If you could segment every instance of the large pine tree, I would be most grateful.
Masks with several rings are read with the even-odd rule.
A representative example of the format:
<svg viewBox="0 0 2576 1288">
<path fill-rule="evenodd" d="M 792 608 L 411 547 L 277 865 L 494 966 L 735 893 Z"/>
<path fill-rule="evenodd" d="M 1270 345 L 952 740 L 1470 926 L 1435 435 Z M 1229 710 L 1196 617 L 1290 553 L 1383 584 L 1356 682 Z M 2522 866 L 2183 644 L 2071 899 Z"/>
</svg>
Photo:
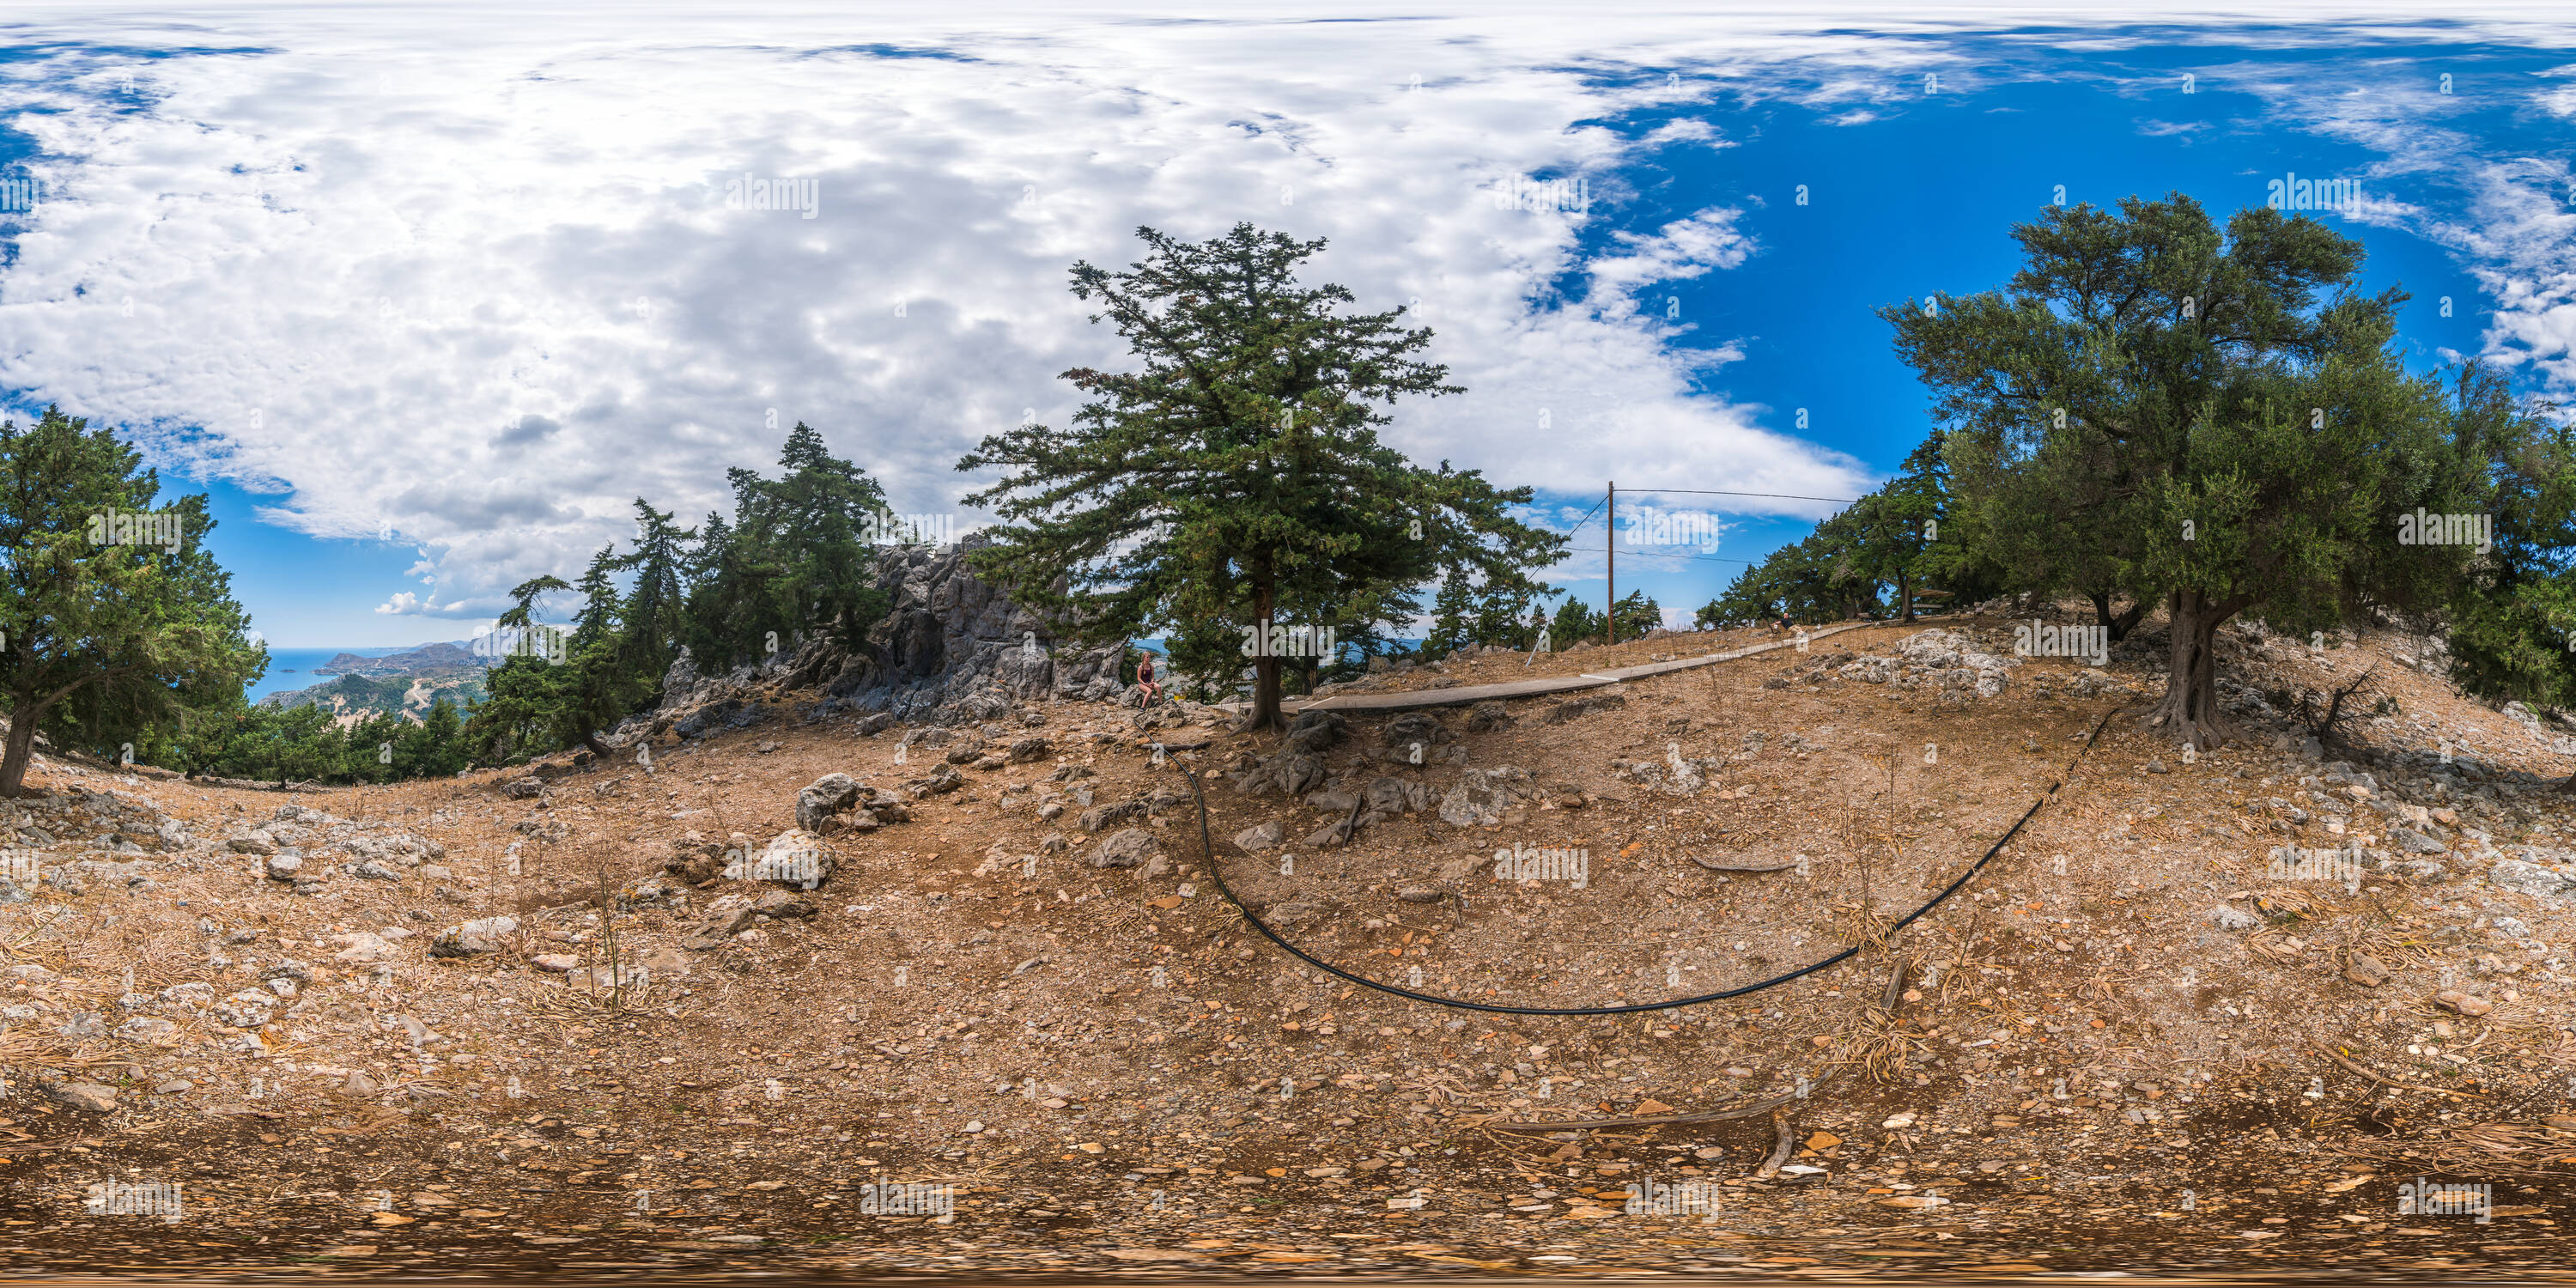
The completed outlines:
<svg viewBox="0 0 2576 1288">
<path fill-rule="evenodd" d="M 1069 430 L 1031 424 L 988 437 L 957 468 L 1004 470 L 1000 482 L 966 499 L 1010 520 L 976 565 L 1089 642 L 1160 632 L 1176 638 L 1175 664 L 1222 654 L 1225 641 L 1267 626 L 1357 628 L 1419 612 L 1416 590 L 1451 570 L 1470 569 L 1490 588 L 1528 582 L 1526 570 L 1560 558 L 1564 540 L 1515 521 L 1507 507 L 1529 501 L 1530 489 L 1497 490 L 1475 472 L 1419 468 L 1376 438 L 1398 398 L 1456 393 L 1443 367 L 1420 360 L 1432 333 L 1401 326 L 1402 312 L 1344 313 L 1355 297 L 1341 285 L 1302 286 L 1297 270 L 1325 246 L 1243 226 L 1202 244 L 1140 228 L 1148 256 L 1123 273 L 1076 263 L 1072 290 L 1123 336 L 1139 366 L 1130 372 L 1071 369 L 1064 376 L 1089 397 Z M 1281 657 L 1255 656 L 1252 725 L 1282 724 Z"/>
<path fill-rule="evenodd" d="M 202 495 L 177 498 L 156 512 L 158 476 L 109 431 L 50 407 L 32 428 L 0 422 L 0 696 L 9 725 L 0 761 L 0 797 L 19 794 L 37 735 L 111 756 L 176 724 L 182 710 L 217 708 L 265 670 L 266 650 L 245 637 L 249 619 L 202 539 L 214 527 Z M 117 519 L 148 514 L 142 525 Z"/>
</svg>

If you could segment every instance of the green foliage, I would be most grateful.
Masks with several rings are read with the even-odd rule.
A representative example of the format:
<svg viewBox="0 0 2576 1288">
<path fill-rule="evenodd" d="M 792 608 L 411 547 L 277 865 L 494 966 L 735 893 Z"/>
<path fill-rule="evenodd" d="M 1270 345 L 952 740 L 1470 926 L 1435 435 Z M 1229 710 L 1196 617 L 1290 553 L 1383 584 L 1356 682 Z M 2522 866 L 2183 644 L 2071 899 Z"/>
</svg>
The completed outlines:
<svg viewBox="0 0 2576 1288">
<path fill-rule="evenodd" d="M 854 650 L 891 605 L 887 595 L 875 587 L 872 535 L 886 533 L 890 517 L 881 486 L 856 466 L 829 454 L 819 432 L 799 421 L 781 451 L 782 478 L 770 480 L 747 468 L 727 471 L 736 496 L 732 519 L 711 513 L 685 569 L 693 580 L 679 631 L 703 667 L 714 671 L 759 658 L 810 633 L 825 632 Z M 648 673 L 657 686 L 670 659 L 657 654 L 661 666 Z"/>
<path fill-rule="evenodd" d="M 1462 574 L 1500 605 L 1542 590 L 1524 571 L 1558 558 L 1564 539 L 1513 520 L 1507 507 L 1528 502 L 1530 489 L 1496 490 L 1476 472 L 1420 468 L 1378 441 L 1379 403 L 1457 392 L 1441 367 L 1418 360 L 1431 332 L 1401 327 L 1402 312 L 1342 313 L 1355 297 L 1341 285 L 1301 286 L 1295 274 L 1323 245 L 1243 226 L 1203 244 L 1140 228 L 1149 257 L 1123 273 L 1076 263 L 1072 290 L 1116 328 L 1141 366 L 1127 373 L 1072 369 L 1064 376 L 1089 397 L 1069 431 L 1033 424 L 988 437 L 957 468 L 1001 467 L 1003 480 L 970 498 L 1011 521 L 976 558 L 977 569 L 1087 642 L 1162 634 L 1182 670 L 1239 666 L 1240 627 L 1267 622 L 1331 627 L 1355 635 L 1407 621 L 1421 610 L 1414 587 Z M 1255 722 L 1279 721 L 1280 669 L 1277 659 L 1255 658 Z"/>
<path fill-rule="evenodd" d="M 245 638 L 248 619 L 202 539 L 214 527 L 202 495 L 171 500 L 153 521 L 155 545 L 113 544 L 112 515 L 151 513 L 160 490 L 156 472 L 140 468 L 140 455 L 109 432 L 49 408 L 32 428 L 0 422 L 0 629 L 10 633 L 0 653 L 0 702 L 10 723 L 5 753 L 0 753 L 0 796 L 17 794 L 38 732 L 56 743 L 114 756 L 129 742 L 161 743 L 184 712 L 218 706 L 266 669 L 266 651 Z"/>
<path fill-rule="evenodd" d="M 1582 641 L 1606 639 L 1608 615 L 1593 610 L 1579 599 L 1569 596 L 1557 608 L 1549 624 L 1550 644 L 1553 649 L 1562 650 Z"/>
<path fill-rule="evenodd" d="M 1520 650 L 1534 647 L 1538 628 L 1547 620 L 1536 601 L 1540 595 L 1556 593 L 1555 588 L 1521 579 L 1492 583 L 1483 582 L 1467 569 L 1458 567 L 1445 576 L 1435 597 L 1432 626 L 1421 647 L 1428 656 L 1444 656 L 1469 646 L 1499 646 Z"/>
<path fill-rule="evenodd" d="M 1662 627 L 1661 607 L 1641 590 L 1633 590 L 1630 594 L 1621 598 L 1616 606 L 1614 615 L 1618 628 L 1617 635 L 1620 640 L 1633 640 Z"/>
<path fill-rule="evenodd" d="M 2226 732 L 2215 703 L 2213 631 L 2247 609 L 2293 635 L 2338 627 L 2372 604 L 2418 613 L 2457 605 L 2457 587 L 2479 579 L 2474 548 L 2399 543 L 2397 518 L 2409 512 L 2496 514 L 2499 475 L 2534 446 L 2537 429 L 2492 391 L 2447 400 L 2438 381 L 2409 374 L 2394 336 L 2400 291 L 2356 295 L 2362 246 L 2311 220 L 2260 208 L 2237 212 L 2222 232 L 2194 201 L 2177 194 L 2162 202 L 2124 201 L 2118 211 L 2052 208 L 2014 231 L 2027 260 L 2006 291 L 1884 308 L 1902 356 L 1920 371 L 1946 424 L 1955 531 L 1977 570 L 2016 592 L 2090 595 L 2106 618 L 2114 594 L 2171 609 L 2172 683 L 2150 720 L 2188 744 L 2206 746 Z M 2500 673 L 2529 672 L 2502 643 L 2492 649 Z M 2497 625 L 2503 637 L 2523 636 L 2540 605 L 2526 595 L 2523 626 Z M 2529 566 L 2515 573 L 2517 591 L 2537 584 Z"/>
<path fill-rule="evenodd" d="M 2474 367 L 2461 373 L 2454 395 L 2463 417 L 2488 444 L 2479 453 L 2496 460 L 2492 547 L 2454 587 L 2448 608 L 2453 678 L 2472 693 L 2550 708 L 2576 708 L 2576 429 L 2521 424 L 2500 374 Z"/>
</svg>

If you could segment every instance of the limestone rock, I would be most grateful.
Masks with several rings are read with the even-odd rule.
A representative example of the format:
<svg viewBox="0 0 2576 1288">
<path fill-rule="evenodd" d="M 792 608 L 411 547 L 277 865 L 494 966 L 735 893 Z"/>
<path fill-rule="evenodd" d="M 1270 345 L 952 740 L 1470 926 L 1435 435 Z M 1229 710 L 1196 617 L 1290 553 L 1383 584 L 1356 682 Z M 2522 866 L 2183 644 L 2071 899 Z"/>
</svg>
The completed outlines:
<svg viewBox="0 0 2576 1288">
<path fill-rule="evenodd" d="M 846 774 L 836 772 L 823 776 L 799 791 L 795 808 L 795 816 L 799 827 L 809 832 L 820 832 L 827 820 L 849 809 L 859 801 L 865 788 Z"/>
<path fill-rule="evenodd" d="M 514 917 L 494 916 L 469 921 L 444 929 L 434 938 L 430 951 L 432 957 L 465 958 L 486 955 L 500 951 L 502 938 L 518 930 L 519 924 Z"/>
<path fill-rule="evenodd" d="M 2220 929 L 2232 931 L 2248 930 L 2262 925 L 2262 919 L 2255 914 L 2221 902 L 2207 914 Z"/>
<path fill-rule="evenodd" d="M 752 924 L 756 911 L 752 900 L 742 895 L 734 894 L 722 896 L 710 903 L 699 923 L 686 933 L 679 943 L 682 948 L 694 951 L 703 951 L 722 946 L 733 936 Z"/>
<path fill-rule="evenodd" d="M 1233 839 L 1237 847 L 1248 852 L 1257 853 L 1276 848 L 1284 839 L 1284 827 L 1280 822 L 1273 820 L 1244 829 L 1236 834 Z"/>
<path fill-rule="evenodd" d="M 1391 752 L 1407 753 L 1414 744 L 1422 745 L 1427 758 L 1429 750 L 1456 740 L 1456 735 L 1434 716 L 1427 712 L 1415 711 L 1402 714 L 1389 721 L 1383 732 L 1382 745 Z"/>
<path fill-rule="evenodd" d="M 57 1104 L 81 1111 L 102 1114 L 112 1112 L 116 1107 L 117 1092 L 111 1088 L 91 1081 L 71 1081 L 45 1085 L 46 1098 Z"/>
<path fill-rule="evenodd" d="M 1438 817 L 1454 826 L 1488 826 L 1503 823 L 1507 811 L 1538 794 L 1538 790 L 1527 771 L 1510 765 L 1488 770 L 1468 770 L 1443 798 Z"/>
<path fill-rule="evenodd" d="M 1134 867 L 1159 854 L 1159 843 L 1151 833 L 1142 828 L 1126 828 L 1105 838 L 1090 854 L 1088 861 L 1093 868 Z"/>
<path fill-rule="evenodd" d="M 2487 880 L 2491 885 L 2547 899 L 2562 901 L 2576 900 L 2576 873 L 2517 859 L 2504 859 L 2496 862 L 2488 871 Z"/>
<path fill-rule="evenodd" d="M 2489 1014 L 2494 1008 L 2491 1002 L 2458 990 L 2444 990 L 2436 994 L 2436 1001 L 2442 1006 L 2462 1015 L 2475 1017 Z"/>
<path fill-rule="evenodd" d="M 1109 805 L 1098 806 L 1083 812 L 1078 819 L 1078 828 L 1087 833 L 1096 833 L 1117 825 L 1146 817 L 1148 810 L 1143 801 L 1128 801 Z"/>
</svg>

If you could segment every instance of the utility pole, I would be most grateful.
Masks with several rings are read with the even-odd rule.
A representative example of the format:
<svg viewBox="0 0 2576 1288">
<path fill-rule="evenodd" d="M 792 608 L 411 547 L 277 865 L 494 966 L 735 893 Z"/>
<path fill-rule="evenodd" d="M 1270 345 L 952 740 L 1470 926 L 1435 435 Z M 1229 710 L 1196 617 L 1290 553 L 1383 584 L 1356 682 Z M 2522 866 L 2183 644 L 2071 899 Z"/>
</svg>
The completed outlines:
<svg viewBox="0 0 2576 1288">
<path fill-rule="evenodd" d="M 1615 481 L 1610 481 L 1606 500 L 1605 551 L 1607 558 L 1608 582 L 1607 642 L 1612 646 L 1616 644 L 1615 541 Z"/>
</svg>

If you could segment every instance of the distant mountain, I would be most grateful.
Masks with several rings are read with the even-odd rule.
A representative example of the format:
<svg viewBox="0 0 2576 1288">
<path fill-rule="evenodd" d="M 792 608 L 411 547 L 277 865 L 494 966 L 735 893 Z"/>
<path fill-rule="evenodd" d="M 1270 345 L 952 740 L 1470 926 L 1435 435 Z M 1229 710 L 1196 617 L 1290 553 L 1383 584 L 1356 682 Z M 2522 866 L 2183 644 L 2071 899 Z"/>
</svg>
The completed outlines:
<svg viewBox="0 0 2576 1288">
<path fill-rule="evenodd" d="M 377 657 L 366 657 L 346 652 L 340 653 L 312 672 L 319 675 L 427 675 L 468 669 L 486 669 L 494 659 L 481 658 L 469 651 L 465 642 L 429 643 L 408 651 Z"/>
<path fill-rule="evenodd" d="M 461 709 L 486 697 L 485 681 L 488 668 L 499 660 L 471 652 L 467 641 L 428 643 L 406 651 L 374 658 L 342 651 L 311 674 L 338 677 L 304 689 L 274 691 L 259 699 L 259 706 L 290 709 L 316 704 L 330 710 L 339 723 L 352 723 L 377 713 L 399 713 L 417 722 L 440 695 Z"/>
</svg>

